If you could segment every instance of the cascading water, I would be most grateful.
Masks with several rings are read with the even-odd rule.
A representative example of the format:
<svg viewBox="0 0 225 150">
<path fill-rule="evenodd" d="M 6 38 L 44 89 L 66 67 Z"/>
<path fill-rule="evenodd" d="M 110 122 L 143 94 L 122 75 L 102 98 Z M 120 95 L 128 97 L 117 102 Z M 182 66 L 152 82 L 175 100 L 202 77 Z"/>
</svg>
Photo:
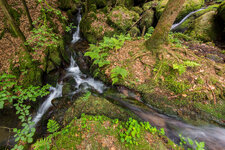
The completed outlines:
<svg viewBox="0 0 225 150">
<path fill-rule="evenodd" d="M 217 127 L 198 127 L 186 124 L 173 118 L 160 114 L 149 108 L 149 110 L 143 110 L 136 105 L 132 105 L 122 100 L 115 99 L 115 97 L 108 96 L 109 99 L 113 99 L 118 101 L 130 110 L 132 111 L 143 120 L 147 121 L 160 128 L 164 128 L 167 132 L 169 136 L 172 140 L 174 136 L 178 137 L 179 133 L 186 137 L 190 137 L 191 139 L 195 139 L 206 142 L 207 147 L 210 149 L 220 150 L 225 149 L 225 129 Z M 76 63 L 73 56 L 71 56 L 70 66 L 66 70 L 67 72 L 64 78 L 69 77 L 73 77 L 76 83 L 75 86 L 76 90 L 71 93 L 72 95 L 81 91 L 87 89 L 91 87 L 102 94 L 106 87 L 103 83 L 92 78 L 86 75 L 81 72 L 79 67 Z M 55 88 L 51 87 L 51 93 L 45 101 L 40 107 L 37 114 L 33 120 L 36 125 L 49 108 L 52 106 L 51 101 L 55 98 L 62 96 L 63 83 L 59 83 Z M 80 29 L 79 24 L 81 20 L 80 9 L 77 16 L 78 26 L 76 31 L 73 35 L 73 40 L 70 42 L 73 44 L 80 40 Z M 181 24 L 191 15 L 203 9 L 199 9 L 189 14 L 177 24 L 174 24 L 172 28 L 175 28 Z M 81 89 L 81 85 L 83 85 L 82 87 Z"/>
<path fill-rule="evenodd" d="M 179 26 L 185 21 L 187 20 L 185 19 L 187 19 L 192 15 L 197 12 L 201 11 L 202 10 L 206 8 L 201 8 L 197 10 L 196 10 L 192 12 L 191 12 L 186 16 L 178 23 L 172 25 L 171 30 L 173 30 L 177 28 Z"/>
<path fill-rule="evenodd" d="M 71 42 L 73 44 L 77 42 L 80 38 L 80 22 L 82 17 L 80 11 L 81 13 L 81 9 L 79 9 L 78 12 L 77 17 L 77 21 L 78 23 L 76 32 L 73 34 L 73 38 Z"/>
<path fill-rule="evenodd" d="M 71 56 L 70 64 L 69 68 L 65 69 L 67 70 L 67 72 L 64 78 L 70 76 L 72 76 L 74 79 L 76 83 L 76 91 L 70 94 L 74 94 L 79 92 L 83 90 L 79 88 L 82 83 L 84 85 L 83 89 L 87 89 L 90 87 L 94 88 L 94 89 L 100 93 L 103 93 L 103 91 L 105 88 L 104 84 L 103 83 L 92 78 L 87 76 L 81 72 L 79 67 L 76 63 L 73 57 Z M 62 96 L 62 92 L 63 84 L 62 82 L 55 87 L 51 87 L 50 90 L 51 92 L 47 99 L 44 102 L 39 108 L 36 115 L 33 119 L 32 121 L 36 124 L 35 125 L 40 121 L 42 117 L 45 113 L 52 105 L 52 100 L 54 99 Z M 80 8 L 77 17 L 78 26 L 76 31 L 73 35 L 73 40 L 70 42 L 73 44 L 77 42 L 80 38 L 80 33 L 79 24 L 81 20 Z"/>
</svg>

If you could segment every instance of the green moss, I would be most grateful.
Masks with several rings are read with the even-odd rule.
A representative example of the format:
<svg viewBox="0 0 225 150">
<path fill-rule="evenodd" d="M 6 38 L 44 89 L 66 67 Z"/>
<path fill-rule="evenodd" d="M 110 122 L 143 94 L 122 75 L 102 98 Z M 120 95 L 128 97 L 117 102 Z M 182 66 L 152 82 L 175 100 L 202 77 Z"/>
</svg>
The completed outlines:
<svg viewBox="0 0 225 150">
<path fill-rule="evenodd" d="M 136 21 L 139 19 L 139 14 L 137 14 L 137 13 L 133 11 L 130 11 L 125 7 L 118 6 L 114 8 L 113 9 L 109 14 L 108 17 L 108 22 L 111 26 L 112 25 L 123 32 L 124 32 L 131 27 L 134 23 Z"/>
<path fill-rule="evenodd" d="M 136 144 L 131 144 L 127 142 L 121 142 L 121 136 L 120 138 L 121 133 L 127 131 L 125 124 L 129 123 L 120 121 L 116 120 L 113 120 L 104 116 L 97 116 L 81 115 L 83 116 L 79 119 L 76 118 L 72 120 L 70 124 L 65 127 L 61 132 L 55 133 L 54 140 L 54 144 L 48 143 L 51 145 L 51 149 L 81 149 L 79 148 L 88 149 L 97 149 L 101 150 L 106 149 L 112 149 L 116 148 L 121 149 L 139 149 L 154 150 L 181 149 L 169 139 L 166 136 L 162 135 L 156 131 L 154 134 L 145 129 L 145 127 L 141 125 L 133 127 L 139 131 L 138 135 L 135 139 Z M 42 143 L 40 142 L 32 146 L 36 146 Z M 53 138 L 50 135 L 49 138 Z M 45 140 L 49 140 L 46 137 Z"/>
<path fill-rule="evenodd" d="M 203 0 L 186 0 L 184 4 L 182 9 L 177 17 L 176 21 L 177 20 L 178 21 L 182 19 L 184 17 L 189 13 L 195 10 L 199 9 L 204 5 L 205 1 Z M 169 0 L 161 0 L 159 4 L 156 8 L 156 15 L 158 19 L 159 19 L 164 9 L 165 8 L 168 1 Z"/>
<path fill-rule="evenodd" d="M 139 14 L 139 15 L 143 13 L 143 9 L 137 6 L 133 7 L 132 8 L 131 10 L 132 10 Z"/>
<path fill-rule="evenodd" d="M 157 7 L 158 1 L 151 1 L 146 3 L 142 6 L 142 7 L 144 11 L 150 10 L 150 9 L 155 7 L 156 5 Z"/>
<path fill-rule="evenodd" d="M 130 31 L 128 33 L 133 37 L 135 37 L 140 36 L 141 32 L 140 31 L 137 27 L 132 27 Z"/>
<path fill-rule="evenodd" d="M 208 12 L 196 19 L 189 29 L 185 32 L 190 36 L 203 41 L 209 41 L 216 40 L 220 34 L 221 32 L 221 31 L 220 27 L 216 25 L 215 18 L 216 13 L 215 11 L 211 11 L 209 12 Z"/>
<path fill-rule="evenodd" d="M 142 16 L 143 16 L 141 20 L 140 21 L 140 26 L 143 31 L 144 26 L 146 29 L 147 29 L 153 25 L 154 19 L 154 12 L 151 8 L 150 10 L 145 11 Z"/>
<path fill-rule="evenodd" d="M 42 84 L 42 78 L 43 72 L 40 68 L 36 67 L 34 68 L 29 68 L 28 72 L 25 74 L 24 73 L 23 83 L 21 83 L 25 86 L 23 87 L 29 87 L 30 85 L 41 86 Z"/>
</svg>

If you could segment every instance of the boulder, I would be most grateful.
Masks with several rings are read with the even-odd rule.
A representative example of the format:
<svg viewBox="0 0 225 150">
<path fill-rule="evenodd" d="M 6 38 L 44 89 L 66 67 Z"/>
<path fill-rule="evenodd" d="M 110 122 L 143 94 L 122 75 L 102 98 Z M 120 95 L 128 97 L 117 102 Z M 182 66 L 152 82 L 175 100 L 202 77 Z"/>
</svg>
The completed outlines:
<svg viewBox="0 0 225 150">
<path fill-rule="evenodd" d="M 144 26 L 146 29 L 147 29 L 153 25 L 154 19 L 154 12 L 151 8 L 150 10 L 145 11 L 142 16 L 144 17 L 140 20 L 140 26 L 143 31 Z"/>
<path fill-rule="evenodd" d="M 221 31 L 220 28 L 216 22 L 215 20 L 216 12 L 214 11 L 210 11 L 201 16 L 194 21 L 186 32 L 190 36 L 195 38 L 206 42 L 207 41 L 211 41 L 216 40 Z"/>
<path fill-rule="evenodd" d="M 84 15 L 82 20 L 81 21 L 80 26 L 81 32 L 82 32 L 84 37 L 91 43 L 95 43 L 99 40 L 100 40 L 105 36 L 110 36 L 114 34 L 115 33 L 115 29 L 108 25 L 106 21 L 107 21 L 107 16 L 102 12 L 98 12 L 96 13 L 92 11 L 91 12 Z"/>
<path fill-rule="evenodd" d="M 130 37 L 135 37 L 140 36 L 141 32 L 140 33 L 140 29 L 135 26 L 136 27 L 132 27 L 130 31 L 128 33 L 132 36 Z"/>
<path fill-rule="evenodd" d="M 139 18 L 140 17 L 139 14 L 134 11 L 131 10 L 131 11 L 126 8 L 127 7 L 118 6 L 116 7 L 110 12 L 108 16 L 108 20 L 107 20 L 109 24 L 113 26 L 117 29 L 123 32 L 125 32 L 132 27 L 132 26 Z"/>
<path fill-rule="evenodd" d="M 214 5 L 208 6 L 207 8 L 199 11 L 195 13 L 194 13 L 191 15 L 185 20 L 180 24 L 179 23 L 181 22 L 178 22 L 179 25 L 172 30 L 174 31 L 181 32 L 185 32 L 191 25 L 194 21 L 195 19 L 206 13 L 210 11 L 216 11 L 219 6 L 220 5 L 216 4 Z"/>
<path fill-rule="evenodd" d="M 151 2 L 144 3 L 142 7 L 144 11 L 146 11 L 152 8 L 155 8 L 157 6 L 158 2 L 159 1 L 149 1 Z"/>
<path fill-rule="evenodd" d="M 204 6 L 205 2 L 204 0 L 186 0 L 181 11 L 180 11 L 179 15 L 178 15 L 176 20 L 179 21 L 183 18 L 188 14 L 193 11 L 199 9 Z M 169 0 L 161 0 L 156 8 L 156 17 L 159 19 L 164 9 L 165 8 L 168 1 Z"/>
</svg>

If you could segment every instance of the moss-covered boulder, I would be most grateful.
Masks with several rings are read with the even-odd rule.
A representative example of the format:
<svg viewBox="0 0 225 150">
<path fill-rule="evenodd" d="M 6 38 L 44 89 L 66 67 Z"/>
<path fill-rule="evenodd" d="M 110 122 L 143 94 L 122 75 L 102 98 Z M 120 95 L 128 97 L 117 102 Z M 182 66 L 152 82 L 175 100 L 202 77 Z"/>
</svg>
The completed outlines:
<svg viewBox="0 0 225 150">
<path fill-rule="evenodd" d="M 135 26 L 136 27 L 132 27 L 131 29 L 128 33 L 133 37 L 141 36 L 140 35 L 141 33 L 139 28 Z"/>
<path fill-rule="evenodd" d="M 138 119 L 135 115 L 128 110 L 126 110 L 119 106 L 108 101 L 107 99 L 99 97 L 93 96 L 92 95 L 87 99 L 85 101 L 85 99 L 81 97 L 82 98 L 77 99 L 73 105 L 69 108 L 65 115 L 64 120 L 64 121 L 68 123 L 68 122 L 75 117 L 80 117 L 82 113 L 88 114 L 91 115 L 104 115 L 110 118 L 117 119 L 115 118 L 122 120 L 126 120 L 130 117 L 132 117 Z"/>
<path fill-rule="evenodd" d="M 204 5 L 205 1 L 203 0 L 186 0 L 184 4 L 182 9 L 177 17 L 177 20 L 181 20 L 184 17 L 189 13 L 195 10 L 199 9 Z M 157 7 L 156 8 L 156 15 L 158 19 L 159 19 L 164 9 L 165 8 L 168 1 L 169 0 L 161 0 Z"/>
<path fill-rule="evenodd" d="M 144 3 L 142 7 L 144 11 L 146 11 L 152 8 L 154 8 L 158 5 L 158 1 L 149 1 L 151 2 Z"/>
<path fill-rule="evenodd" d="M 88 0 L 87 3 L 88 8 L 89 7 L 94 4 L 94 6 L 95 4 L 97 8 L 104 8 L 107 4 L 107 0 Z"/>
<path fill-rule="evenodd" d="M 96 13 L 92 11 L 92 12 L 85 14 L 85 15 L 81 21 L 80 25 L 81 29 L 81 31 L 86 39 L 91 43 L 95 43 L 99 40 L 101 40 L 104 36 L 108 36 L 113 35 L 114 32 L 115 34 L 115 29 L 108 25 L 106 21 L 107 21 L 107 19 L 106 15 L 102 12 L 98 12 Z"/>
<path fill-rule="evenodd" d="M 136 7 L 132 7 L 132 9 L 130 10 L 132 10 L 139 14 L 139 15 L 143 13 L 143 9 L 141 7 L 135 6 Z"/>
<path fill-rule="evenodd" d="M 219 17 L 223 19 L 224 23 L 225 21 L 225 2 L 221 3 L 221 4 L 218 9 L 218 13 Z"/>
<path fill-rule="evenodd" d="M 139 14 L 133 11 L 128 10 L 126 7 L 119 6 L 115 7 L 109 14 L 108 17 L 108 23 L 118 29 L 122 31 L 123 32 L 125 32 L 132 27 L 132 26 L 139 18 L 140 17 Z"/>
<path fill-rule="evenodd" d="M 218 9 L 219 5 L 217 4 L 209 6 L 205 9 L 203 9 L 194 13 L 188 17 L 185 21 L 174 28 L 173 30 L 180 32 L 184 32 L 189 28 L 196 18 L 197 18 L 206 13 L 210 11 L 216 11 Z"/>
<path fill-rule="evenodd" d="M 216 40 L 221 31 L 220 30 L 220 29 L 216 23 L 215 20 L 216 12 L 214 11 L 210 11 L 201 16 L 194 21 L 190 27 L 186 32 L 190 36 L 203 41 L 209 41 Z"/>
<path fill-rule="evenodd" d="M 140 20 L 140 26 L 143 31 L 144 26 L 146 29 L 147 29 L 153 25 L 154 19 L 154 12 L 151 8 L 150 10 L 145 11 L 142 16 L 144 17 Z"/>
</svg>

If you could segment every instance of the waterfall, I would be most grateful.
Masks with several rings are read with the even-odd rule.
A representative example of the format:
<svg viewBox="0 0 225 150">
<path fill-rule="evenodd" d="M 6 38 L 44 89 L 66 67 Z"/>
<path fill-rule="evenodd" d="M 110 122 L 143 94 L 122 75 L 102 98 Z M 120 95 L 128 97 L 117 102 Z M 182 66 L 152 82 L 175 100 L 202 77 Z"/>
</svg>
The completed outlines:
<svg viewBox="0 0 225 150">
<path fill-rule="evenodd" d="M 81 84 L 85 85 L 84 86 L 83 89 L 88 89 L 90 87 L 94 88 L 94 89 L 100 93 L 103 93 L 104 88 L 105 90 L 105 86 L 103 83 L 92 78 L 87 76 L 81 72 L 79 67 L 76 63 L 73 57 L 74 56 L 71 56 L 69 69 L 68 67 L 66 70 L 67 72 L 65 76 L 65 77 L 70 76 L 72 76 L 76 82 L 76 89 L 78 89 L 71 94 L 74 94 L 81 91 L 82 89 L 79 89 Z M 46 112 L 52 105 L 52 100 L 54 99 L 62 96 L 62 92 L 63 84 L 62 82 L 55 87 L 51 87 L 50 89 L 51 93 L 39 108 L 36 115 L 34 116 L 32 121 L 36 124 L 34 126 L 40 121 L 42 117 Z M 73 36 L 73 41 L 72 39 L 71 43 L 74 44 L 80 39 L 80 29 L 79 25 L 81 20 L 80 8 L 77 15 L 77 18 L 78 26 Z"/>
<path fill-rule="evenodd" d="M 186 16 L 178 23 L 172 25 L 171 30 L 173 30 L 177 28 L 179 26 L 185 21 L 187 20 L 185 19 L 187 19 L 193 14 L 200 11 L 205 9 L 206 8 L 201 8 L 197 10 L 196 10 L 192 12 L 191 12 Z"/>
</svg>

